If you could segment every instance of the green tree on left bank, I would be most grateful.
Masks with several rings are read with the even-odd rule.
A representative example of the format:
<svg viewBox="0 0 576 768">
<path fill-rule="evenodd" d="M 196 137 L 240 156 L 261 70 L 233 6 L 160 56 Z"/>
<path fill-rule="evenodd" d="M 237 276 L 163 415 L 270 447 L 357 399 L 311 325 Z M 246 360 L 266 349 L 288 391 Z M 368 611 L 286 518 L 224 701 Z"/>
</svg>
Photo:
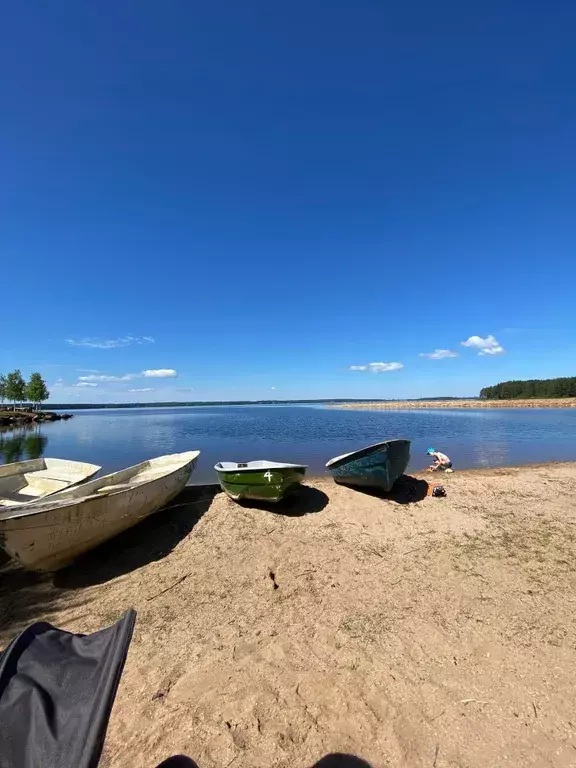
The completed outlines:
<svg viewBox="0 0 576 768">
<path fill-rule="evenodd" d="M 17 403 L 30 402 L 37 408 L 45 401 L 49 398 L 50 394 L 46 384 L 39 372 L 31 373 L 30 381 L 26 382 L 23 377 L 20 370 L 17 369 L 6 375 L 0 374 L 0 402 L 3 404 L 5 399 L 12 402 L 14 411 Z"/>
<path fill-rule="evenodd" d="M 36 372 L 31 374 L 29 382 L 27 383 L 25 393 L 26 399 L 35 405 L 36 409 L 41 406 L 43 402 L 49 398 L 50 394 L 45 382 L 39 373 Z"/>
<path fill-rule="evenodd" d="M 15 410 L 17 402 L 22 403 L 26 396 L 26 383 L 23 378 L 20 370 L 17 369 L 6 376 L 5 391 L 5 398 L 13 402 L 13 410 Z"/>
</svg>

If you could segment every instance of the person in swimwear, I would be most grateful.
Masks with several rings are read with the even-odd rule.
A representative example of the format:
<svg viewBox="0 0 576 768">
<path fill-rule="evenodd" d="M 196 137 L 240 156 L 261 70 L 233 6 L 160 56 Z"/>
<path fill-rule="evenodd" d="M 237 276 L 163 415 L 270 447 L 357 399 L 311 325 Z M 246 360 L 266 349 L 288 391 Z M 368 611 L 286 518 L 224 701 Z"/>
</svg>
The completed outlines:
<svg viewBox="0 0 576 768">
<path fill-rule="evenodd" d="M 428 456 L 432 456 L 434 459 L 434 463 L 428 467 L 429 471 L 448 470 L 452 470 L 452 462 L 450 458 L 445 454 L 441 452 L 437 451 L 433 448 L 428 448 L 427 453 Z"/>
</svg>

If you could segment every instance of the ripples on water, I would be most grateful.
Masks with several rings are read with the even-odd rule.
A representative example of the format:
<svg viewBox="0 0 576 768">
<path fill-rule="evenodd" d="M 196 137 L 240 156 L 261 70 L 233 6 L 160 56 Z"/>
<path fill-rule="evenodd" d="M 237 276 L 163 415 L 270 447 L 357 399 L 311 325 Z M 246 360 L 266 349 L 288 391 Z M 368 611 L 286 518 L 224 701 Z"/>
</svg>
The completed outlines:
<svg viewBox="0 0 576 768">
<path fill-rule="evenodd" d="M 216 478 L 212 466 L 219 460 L 246 461 L 264 458 L 272 460 L 307 463 L 313 475 L 324 474 L 324 463 L 331 457 L 382 440 L 402 437 L 412 440 L 411 470 L 423 469 L 428 463 L 425 452 L 429 445 L 450 454 L 457 468 L 506 465 L 555 460 L 576 460 L 576 409 L 421 410 L 407 411 L 355 411 L 303 406 L 217 406 L 192 408 L 160 408 L 77 411 L 73 420 L 47 424 L 37 427 L 0 433 L 0 462 L 7 463 L 41 455 L 101 463 L 105 471 L 113 471 L 157 455 L 199 448 L 202 452 L 193 482 L 212 482 Z"/>
</svg>

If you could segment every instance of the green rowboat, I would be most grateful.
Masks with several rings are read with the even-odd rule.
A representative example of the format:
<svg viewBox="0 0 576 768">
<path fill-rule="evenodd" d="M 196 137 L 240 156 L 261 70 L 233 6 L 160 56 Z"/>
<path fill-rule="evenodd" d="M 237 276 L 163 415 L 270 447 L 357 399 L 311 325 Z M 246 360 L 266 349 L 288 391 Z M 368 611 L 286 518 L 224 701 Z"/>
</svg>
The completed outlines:
<svg viewBox="0 0 576 768">
<path fill-rule="evenodd" d="M 279 463 L 262 460 L 244 463 L 226 462 L 218 462 L 214 468 L 218 475 L 221 488 L 233 499 L 237 501 L 247 499 L 262 501 L 277 502 L 296 490 L 304 478 L 307 467 L 302 465 Z"/>
</svg>

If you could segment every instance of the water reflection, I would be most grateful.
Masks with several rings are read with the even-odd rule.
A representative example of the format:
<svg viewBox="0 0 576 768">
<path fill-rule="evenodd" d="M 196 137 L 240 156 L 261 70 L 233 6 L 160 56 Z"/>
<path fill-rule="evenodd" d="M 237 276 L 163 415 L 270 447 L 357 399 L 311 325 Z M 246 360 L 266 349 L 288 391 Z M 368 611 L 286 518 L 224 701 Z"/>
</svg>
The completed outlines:
<svg viewBox="0 0 576 768">
<path fill-rule="evenodd" d="M 14 429 L 4 430 L 0 430 L 0 459 L 6 464 L 27 460 L 37 459 L 44 455 L 48 441 L 48 437 L 41 433 L 39 425 L 27 424 Z"/>
<path fill-rule="evenodd" d="M 509 450 L 512 426 L 505 420 L 497 418 L 499 414 L 495 413 L 488 413 L 488 419 L 474 421 L 474 415 L 470 414 L 471 418 L 467 419 L 470 441 L 469 449 L 474 466 L 487 467 L 498 465 L 505 465 L 509 463 Z"/>
<path fill-rule="evenodd" d="M 509 445 L 504 442 L 492 442 L 488 444 L 481 443 L 476 445 L 474 449 L 476 461 L 475 465 L 482 467 L 488 467 L 496 465 L 507 465 L 509 463 Z"/>
</svg>

